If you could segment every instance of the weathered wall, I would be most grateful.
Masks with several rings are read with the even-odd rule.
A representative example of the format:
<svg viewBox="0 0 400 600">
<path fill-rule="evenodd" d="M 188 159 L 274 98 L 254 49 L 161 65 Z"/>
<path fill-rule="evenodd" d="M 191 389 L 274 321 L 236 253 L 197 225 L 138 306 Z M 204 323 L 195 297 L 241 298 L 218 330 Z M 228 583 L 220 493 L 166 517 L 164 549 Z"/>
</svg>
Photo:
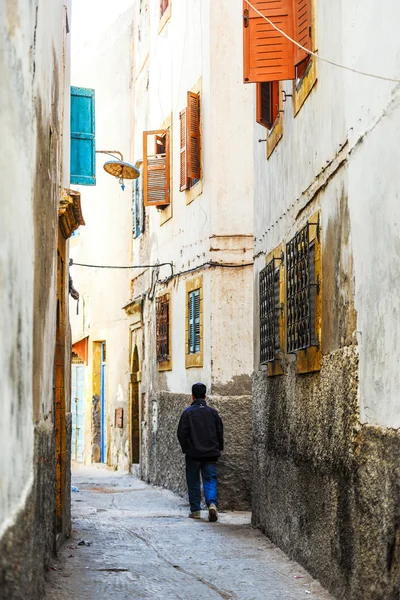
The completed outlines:
<svg viewBox="0 0 400 600">
<path fill-rule="evenodd" d="M 252 428 L 251 419 L 251 396 L 244 396 L 240 398 L 230 397 L 212 396 L 207 399 L 210 406 L 218 410 L 224 423 L 224 433 L 226 449 L 218 463 L 218 493 L 219 507 L 223 510 L 233 509 L 240 510 L 247 510 L 251 502 L 252 460 L 251 449 L 252 439 L 251 432 Z M 182 411 L 190 405 L 191 399 L 189 395 L 162 392 L 152 397 L 153 413 L 149 417 L 152 421 L 151 426 L 151 443 L 150 447 L 151 467 L 148 476 L 148 481 L 154 484 L 164 486 L 186 496 L 187 492 L 185 476 L 185 461 L 176 434 L 179 418 Z"/>
<path fill-rule="evenodd" d="M 170 127 L 172 168 L 171 187 L 171 205 L 162 212 L 153 207 L 146 208 L 145 232 L 133 242 L 133 264 L 150 264 L 172 261 L 175 275 L 190 269 L 196 270 L 165 281 L 172 274 L 168 266 L 160 267 L 157 285 L 152 290 L 151 271 L 134 272 L 132 298 L 143 297 L 143 316 L 140 355 L 140 393 L 145 399 L 141 409 L 141 468 L 143 478 L 180 491 L 185 489 L 181 455 L 176 437 L 176 430 L 182 408 L 186 405 L 193 383 L 203 380 L 212 399 L 220 405 L 227 428 L 227 449 L 220 468 L 222 506 L 249 507 L 248 485 L 251 470 L 249 452 L 251 433 L 250 405 L 252 362 L 252 294 L 251 267 L 221 270 L 207 267 L 208 261 L 240 265 L 252 263 L 253 243 L 252 207 L 253 171 L 251 128 L 252 91 L 241 84 L 240 56 L 242 47 L 239 15 L 241 10 L 240 0 L 219 2 L 217 7 L 208 1 L 196 2 L 172 1 L 170 19 L 163 24 L 159 20 L 159 2 L 155 0 L 135 2 L 133 31 L 134 49 L 133 101 L 134 105 L 133 144 L 135 158 L 142 159 L 143 132 Z M 180 113 L 187 105 L 187 91 L 200 93 L 201 147 L 201 180 L 188 192 L 180 192 Z M 202 366 L 188 366 L 185 357 L 187 348 L 185 312 L 187 300 L 186 283 L 198 276 L 203 277 Z M 159 370 L 156 358 L 155 296 L 170 293 L 171 345 L 170 369 Z M 236 424 L 240 414 L 244 428 Z"/>
<path fill-rule="evenodd" d="M 81 296 L 79 315 L 76 314 L 75 302 L 71 301 L 71 320 L 73 343 L 88 336 L 88 364 L 85 368 L 85 442 L 84 461 L 99 460 L 99 437 L 93 429 L 92 416 L 92 398 L 101 392 L 96 389 L 96 368 L 93 345 L 104 340 L 107 348 L 106 385 L 107 427 L 107 463 L 122 470 L 129 467 L 128 424 L 129 338 L 125 313 L 122 309 L 129 296 L 129 271 L 114 269 L 86 269 L 72 266 L 71 271 L 74 283 Z M 100 29 L 93 28 L 84 46 L 72 57 L 72 85 L 95 89 L 96 115 L 96 149 L 101 150 L 119 150 L 127 162 L 135 162 L 130 155 L 131 129 L 132 10 L 127 10 L 106 28 Z M 103 170 L 103 164 L 113 158 L 105 154 L 96 154 L 96 187 L 82 189 L 82 205 L 86 224 L 71 241 L 71 256 L 75 262 L 97 265 L 129 265 L 132 227 L 131 210 L 131 184 L 126 180 L 126 190 L 122 191 L 118 181 Z M 115 408 L 124 408 L 124 429 L 114 427 Z"/>
<path fill-rule="evenodd" d="M 282 139 L 268 160 L 257 141 L 266 131 L 255 124 L 254 146 L 255 168 L 255 215 L 256 259 L 255 278 L 254 473 L 253 522 L 312 573 L 339 598 L 347 600 L 397 599 L 400 593 L 399 482 L 399 397 L 397 392 L 398 316 L 398 201 L 399 188 L 394 159 L 400 120 L 397 86 L 369 78 L 357 76 L 318 61 L 317 82 L 295 117 L 292 98 L 284 103 Z M 296 375 L 296 357 L 284 355 L 282 376 L 271 378 L 259 363 L 259 325 L 258 278 L 269 252 L 290 238 L 318 210 L 321 220 L 322 366 L 320 372 Z M 389 12 L 400 12 L 395 1 L 385 5 L 381 28 L 370 17 L 376 9 L 375 2 L 365 2 L 362 7 L 339 2 L 333 6 L 314 2 L 318 53 L 341 63 L 380 74 L 395 76 L 400 53 L 389 49 L 386 40 L 396 35 Z M 295 94 L 291 81 L 282 83 L 286 93 Z"/>
<path fill-rule="evenodd" d="M 53 385 L 56 312 L 56 271 L 59 186 L 65 182 L 62 176 L 62 136 L 64 124 L 69 118 L 68 98 L 64 103 L 64 90 L 69 84 L 63 74 L 63 64 L 67 67 L 68 47 L 66 16 L 70 3 L 49 1 L 30 3 L 8 0 L 0 12 L 0 75 L 2 83 L 0 91 L 0 126 L 7 148 L 0 158 L 0 174 L 2 182 L 2 199 L 0 205 L 0 307 L 0 366 L 2 374 L 0 385 L 0 437 L 2 441 L 2 458 L 0 470 L 0 597 L 9 600 L 16 598 L 39 598 L 43 596 L 43 571 L 53 547 L 54 538 L 55 496 L 54 402 Z"/>
</svg>

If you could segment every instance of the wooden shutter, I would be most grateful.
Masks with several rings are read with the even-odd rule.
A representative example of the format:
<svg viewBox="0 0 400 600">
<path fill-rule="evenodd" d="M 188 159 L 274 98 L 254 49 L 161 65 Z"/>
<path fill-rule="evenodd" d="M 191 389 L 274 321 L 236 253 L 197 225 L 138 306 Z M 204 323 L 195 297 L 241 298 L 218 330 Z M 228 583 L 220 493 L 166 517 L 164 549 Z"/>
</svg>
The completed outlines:
<svg viewBox="0 0 400 600">
<path fill-rule="evenodd" d="M 195 353 L 200 352 L 200 346 L 201 342 L 200 335 L 200 290 L 193 291 L 194 297 L 194 330 L 195 340 L 194 338 L 195 344 Z"/>
<path fill-rule="evenodd" d="M 198 94 L 192 92 L 188 92 L 187 99 L 187 146 L 186 150 L 187 158 L 187 174 L 190 179 L 200 179 L 200 138 L 199 107 L 200 107 Z"/>
<path fill-rule="evenodd" d="M 169 354 L 169 296 L 167 295 L 157 299 L 156 310 L 156 336 L 157 358 L 158 363 L 168 361 L 170 357 Z"/>
<path fill-rule="evenodd" d="M 180 114 L 180 191 L 185 191 L 188 187 L 187 162 L 187 153 L 186 149 L 187 139 L 187 111 L 185 108 Z"/>
<path fill-rule="evenodd" d="M 245 83 L 254 82 L 265 82 L 291 80 L 295 78 L 294 58 L 294 44 L 288 40 L 276 30 L 252 8 L 243 0 L 243 22 L 244 40 L 243 45 L 244 57 L 244 79 Z M 253 0 L 252 5 L 280 29 L 292 38 L 294 34 L 293 19 L 293 0 Z"/>
<path fill-rule="evenodd" d="M 256 121 L 267 128 L 271 130 L 279 114 L 279 82 L 268 82 L 266 83 L 261 83 L 257 84 L 256 101 Z"/>
<path fill-rule="evenodd" d="M 164 206 L 170 204 L 170 161 L 169 138 L 169 130 L 161 130 L 159 131 L 153 131 L 143 132 L 143 184 L 144 206 Z M 163 136 L 165 140 L 165 153 L 152 155 L 148 155 L 149 147 L 148 137 L 156 135 L 156 148 L 159 141 L 159 136 Z"/>
<path fill-rule="evenodd" d="M 312 35 L 311 4 L 311 0 L 294 0 L 295 20 L 295 37 L 296 41 L 308 50 L 312 51 Z M 295 46 L 295 55 L 294 62 L 296 66 L 310 55 L 305 51 Z"/>
<path fill-rule="evenodd" d="M 195 353 L 195 338 L 194 315 L 195 311 L 194 304 L 194 295 L 191 291 L 188 296 L 188 322 L 189 320 L 188 327 L 188 344 L 189 348 L 188 349 L 189 353 Z"/>
<path fill-rule="evenodd" d="M 70 183 L 78 185 L 96 185 L 95 136 L 95 91 L 91 89 L 71 87 L 71 133 L 70 156 Z"/>
<path fill-rule="evenodd" d="M 200 289 L 189 292 L 188 299 L 188 343 L 189 347 L 188 350 L 190 354 L 200 353 L 201 348 L 200 325 L 201 327 L 200 318 Z"/>
</svg>

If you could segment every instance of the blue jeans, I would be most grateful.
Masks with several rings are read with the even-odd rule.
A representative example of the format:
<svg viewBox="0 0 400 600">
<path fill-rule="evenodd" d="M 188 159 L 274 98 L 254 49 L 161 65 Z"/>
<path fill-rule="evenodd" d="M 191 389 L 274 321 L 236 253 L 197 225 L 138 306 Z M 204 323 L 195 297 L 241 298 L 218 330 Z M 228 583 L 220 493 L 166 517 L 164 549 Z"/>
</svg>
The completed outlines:
<svg viewBox="0 0 400 600">
<path fill-rule="evenodd" d="M 208 507 L 212 503 L 217 506 L 217 467 L 216 463 L 212 463 L 200 461 L 194 459 L 186 456 L 186 477 L 188 489 L 190 506 L 191 512 L 200 511 L 201 507 L 200 473 L 201 471 L 205 499 Z"/>
</svg>

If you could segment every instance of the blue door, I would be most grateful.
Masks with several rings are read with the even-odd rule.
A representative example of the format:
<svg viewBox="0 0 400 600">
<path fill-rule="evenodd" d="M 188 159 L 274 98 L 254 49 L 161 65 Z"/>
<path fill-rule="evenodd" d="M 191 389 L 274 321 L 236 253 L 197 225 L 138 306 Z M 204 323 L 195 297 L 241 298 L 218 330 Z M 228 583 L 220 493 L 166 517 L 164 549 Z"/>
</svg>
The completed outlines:
<svg viewBox="0 0 400 600">
<path fill-rule="evenodd" d="M 107 460 L 107 430 L 106 407 L 106 343 L 104 342 L 101 346 L 101 462 L 106 464 Z"/>
<path fill-rule="evenodd" d="M 85 367 L 84 364 L 72 364 L 71 404 L 72 420 L 72 459 L 79 462 L 83 462 L 84 446 L 84 371 Z"/>
</svg>

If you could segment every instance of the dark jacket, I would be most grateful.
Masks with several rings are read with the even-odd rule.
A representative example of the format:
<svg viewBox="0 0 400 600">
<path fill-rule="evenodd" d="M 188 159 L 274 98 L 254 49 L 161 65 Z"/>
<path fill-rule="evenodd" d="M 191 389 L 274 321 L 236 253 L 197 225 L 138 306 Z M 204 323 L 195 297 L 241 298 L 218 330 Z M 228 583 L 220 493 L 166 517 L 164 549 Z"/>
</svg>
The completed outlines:
<svg viewBox="0 0 400 600">
<path fill-rule="evenodd" d="M 178 438 L 183 453 L 190 457 L 203 460 L 213 458 L 218 459 L 224 446 L 223 439 L 223 426 L 221 418 L 216 410 L 208 406 L 205 399 L 196 399 L 188 408 L 184 410 L 181 416 L 178 428 Z"/>
</svg>

